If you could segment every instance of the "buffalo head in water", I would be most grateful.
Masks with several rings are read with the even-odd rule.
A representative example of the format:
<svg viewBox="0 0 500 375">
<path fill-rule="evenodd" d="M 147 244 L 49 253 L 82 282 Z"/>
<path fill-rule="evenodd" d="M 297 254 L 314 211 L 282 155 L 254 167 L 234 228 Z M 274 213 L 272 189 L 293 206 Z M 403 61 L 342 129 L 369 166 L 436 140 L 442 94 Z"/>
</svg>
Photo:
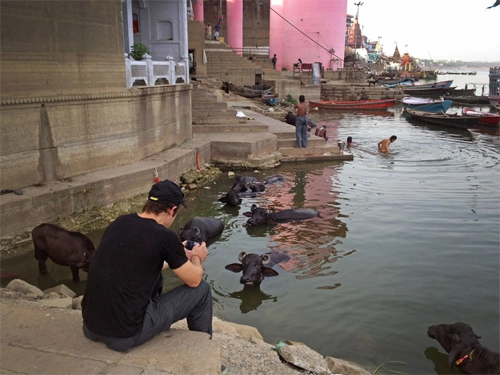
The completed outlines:
<svg viewBox="0 0 500 375">
<path fill-rule="evenodd" d="M 260 255 L 252 253 L 248 254 L 244 251 L 239 254 L 238 258 L 241 263 L 233 263 L 225 266 L 225 268 L 236 273 L 243 272 L 239 282 L 247 286 L 258 286 L 265 277 L 270 277 L 277 276 L 278 272 L 271 268 L 272 267 L 277 264 L 289 260 L 290 256 L 283 253 L 273 252 Z"/>
</svg>

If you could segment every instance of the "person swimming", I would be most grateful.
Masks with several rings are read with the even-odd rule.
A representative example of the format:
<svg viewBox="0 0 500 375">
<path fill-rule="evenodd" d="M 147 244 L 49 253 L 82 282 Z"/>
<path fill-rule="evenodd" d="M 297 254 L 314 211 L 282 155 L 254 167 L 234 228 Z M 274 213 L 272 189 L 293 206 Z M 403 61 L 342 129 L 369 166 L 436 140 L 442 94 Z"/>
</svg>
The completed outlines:
<svg viewBox="0 0 500 375">
<path fill-rule="evenodd" d="M 396 141 L 397 137 L 396 135 L 392 135 L 390 138 L 386 139 L 384 139 L 378 143 L 378 148 L 379 152 L 386 153 L 391 153 L 389 147 L 389 145 L 395 141 Z"/>
</svg>

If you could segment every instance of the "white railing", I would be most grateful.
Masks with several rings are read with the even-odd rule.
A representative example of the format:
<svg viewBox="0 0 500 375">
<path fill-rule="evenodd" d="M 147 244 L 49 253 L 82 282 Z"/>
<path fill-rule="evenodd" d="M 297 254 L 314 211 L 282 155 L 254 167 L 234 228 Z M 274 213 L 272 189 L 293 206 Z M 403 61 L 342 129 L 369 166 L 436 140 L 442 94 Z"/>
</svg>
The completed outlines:
<svg viewBox="0 0 500 375">
<path fill-rule="evenodd" d="M 153 61 L 150 55 L 146 54 L 143 56 L 143 60 L 137 61 L 125 54 L 127 89 L 131 88 L 136 81 L 144 81 L 147 86 L 154 86 L 158 80 L 163 80 L 163 83 L 176 84 L 178 79 L 182 80 L 185 83 L 189 83 L 189 59 L 183 56 L 182 61 L 175 62 L 173 57 L 168 56 L 164 59 L 167 61 Z"/>
</svg>

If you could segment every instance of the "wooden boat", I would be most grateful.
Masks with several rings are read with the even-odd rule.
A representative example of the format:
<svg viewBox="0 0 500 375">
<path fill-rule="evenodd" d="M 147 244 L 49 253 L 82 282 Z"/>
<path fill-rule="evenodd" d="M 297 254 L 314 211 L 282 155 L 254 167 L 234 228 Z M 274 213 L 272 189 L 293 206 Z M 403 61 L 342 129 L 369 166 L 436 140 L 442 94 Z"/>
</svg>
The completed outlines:
<svg viewBox="0 0 500 375">
<path fill-rule="evenodd" d="M 279 94 L 274 94 L 270 92 L 267 93 L 263 94 L 262 93 L 261 99 L 262 97 L 263 102 L 267 104 L 267 105 L 274 106 L 278 103 L 279 99 Z"/>
<path fill-rule="evenodd" d="M 444 81 L 441 81 L 432 83 L 422 84 L 417 84 L 413 86 L 416 88 L 448 88 L 452 86 L 453 80 L 448 80 Z"/>
<path fill-rule="evenodd" d="M 452 93 L 456 87 L 443 87 L 423 88 L 419 88 L 415 86 L 411 87 L 407 87 L 403 89 L 404 94 L 415 96 L 436 96 L 448 94 Z"/>
<path fill-rule="evenodd" d="M 489 100 L 488 97 L 484 96 L 469 95 L 463 96 L 451 94 L 452 95 L 446 95 L 445 98 L 459 104 L 489 104 Z"/>
<path fill-rule="evenodd" d="M 402 86 L 403 87 L 408 87 L 415 86 L 413 82 L 411 81 L 402 81 L 404 82 L 393 83 L 383 84 L 384 87 L 389 88 L 394 88 Z"/>
<path fill-rule="evenodd" d="M 384 109 L 395 105 L 396 99 L 382 99 L 380 100 L 370 100 L 348 101 L 322 100 L 315 101 L 311 100 L 309 102 L 311 108 L 316 107 L 323 110 L 350 110 L 357 109 L 355 110 L 366 109 Z"/>
<path fill-rule="evenodd" d="M 409 114 L 412 117 L 421 121 L 432 124 L 456 128 L 467 129 L 476 125 L 479 121 L 480 117 L 460 115 L 456 114 L 448 114 L 443 112 L 439 113 L 433 113 L 411 109 L 405 109 L 405 112 Z"/>
<path fill-rule="evenodd" d="M 439 112 L 446 112 L 451 106 L 453 102 L 452 100 L 440 100 L 442 99 L 437 100 L 425 98 L 409 97 L 404 97 L 401 101 L 405 110 L 407 108 L 423 111 L 436 113 Z"/>
<path fill-rule="evenodd" d="M 498 126 L 500 121 L 500 114 L 496 114 L 487 112 L 472 110 L 474 109 L 466 107 L 462 109 L 462 113 L 463 115 L 479 117 L 480 119 L 478 123 L 479 125 L 490 126 Z"/>
<path fill-rule="evenodd" d="M 476 88 L 469 89 L 465 88 L 467 89 L 456 89 L 453 91 L 453 95 L 460 96 L 474 96 L 476 91 Z"/>
<path fill-rule="evenodd" d="M 272 86 L 263 86 L 259 85 L 251 86 L 240 86 L 232 84 L 230 86 L 230 90 L 236 94 L 239 95 L 249 98 L 253 98 L 260 97 L 265 93 L 272 89 Z"/>
</svg>

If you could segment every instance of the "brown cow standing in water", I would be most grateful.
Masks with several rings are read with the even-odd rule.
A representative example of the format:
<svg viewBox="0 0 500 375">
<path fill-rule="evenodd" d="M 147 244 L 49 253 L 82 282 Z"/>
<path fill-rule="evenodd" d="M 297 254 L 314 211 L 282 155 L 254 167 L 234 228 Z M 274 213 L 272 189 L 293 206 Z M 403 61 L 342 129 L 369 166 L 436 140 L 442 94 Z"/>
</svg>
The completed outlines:
<svg viewBox="0 0 500 375">
<path fill-rule="evenodd" d="M 33 229 L 32 234 L 32 238 L 35 250 L 35 257 L 38 261 L 38 266 L 40 273 L 47 273 L 46 261 L 49 257 L 55 263 L 64 266 L 70 266 L 73 277 L 73 281 L 79 281 L 79 270 L 80 268 L 87 272 L 91 262 L 91 259 L 95 251 L 94 245 L 88 237 L 79 232 L 72 232 L 53 224 L 41 224 Z"/>
</svg>

